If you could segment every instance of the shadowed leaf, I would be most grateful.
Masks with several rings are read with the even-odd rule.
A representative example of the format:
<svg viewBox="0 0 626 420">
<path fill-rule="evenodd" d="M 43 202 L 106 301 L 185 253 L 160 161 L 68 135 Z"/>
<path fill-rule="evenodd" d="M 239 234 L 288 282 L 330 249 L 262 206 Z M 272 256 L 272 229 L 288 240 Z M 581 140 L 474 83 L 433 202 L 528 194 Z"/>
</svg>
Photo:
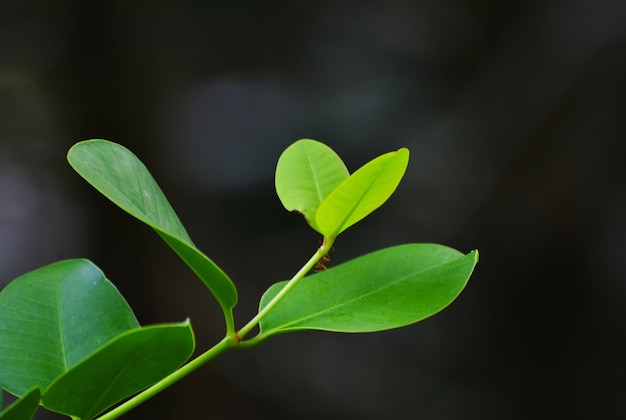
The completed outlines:
<svg viewBox="0 0 626 420">
<path fill-rule="evenodd" d="M 44 389 L 61 374 L 114 337 L 139 325 L 132 311 L 124 299 L 98 268 L 86 260 L 66 260 L 49 265 L 23 275 L 7 285 L 0 293 L 0 382 L 3 388 L 16 395 L 22 395 L 34 387 Z"/>
<path fill-rule="evenodd" d="M 144 327 L 127 332 L 117 337 L 61 376 L 43 393 L 42 405 L 51 410 L 85 419 L 90 419 L 117 402 L 146 388 L 174 371 L 188 359 L 194 348 L 194 339 L 190 324 L 186 323 Z"/>
</svg>

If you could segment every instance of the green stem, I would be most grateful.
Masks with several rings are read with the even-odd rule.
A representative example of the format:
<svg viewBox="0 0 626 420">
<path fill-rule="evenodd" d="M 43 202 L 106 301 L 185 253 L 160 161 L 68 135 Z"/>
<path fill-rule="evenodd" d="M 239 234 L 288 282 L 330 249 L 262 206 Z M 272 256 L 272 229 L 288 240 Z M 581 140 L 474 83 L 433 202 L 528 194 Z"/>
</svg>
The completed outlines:
<svg viewBox="0 0 626 420">
<path fill-rule="evenodd" d="M 97 418 L 97 420 L 111 420 L 116 419 L 144 402 L 171 385 L 197 369 L 223 352 L 237 345 L 237 340 L 230 336 L 226 336 L 214 346 L 177 370 L 137 395 L 105 414 Z"/>
<path fill-rule="evenodd" d="M 325 237 L 323 243 L 307 262 L 288 282 L 268 304 L 252 319 L 243 327 L 239 330 L 237 334 L 240 340 L 254 328 L 279 302 L 309 271 L 314 268 L 318 261 L 330 251 L 334 242 L 334 238 L 329 238 Z"/>
</svg>

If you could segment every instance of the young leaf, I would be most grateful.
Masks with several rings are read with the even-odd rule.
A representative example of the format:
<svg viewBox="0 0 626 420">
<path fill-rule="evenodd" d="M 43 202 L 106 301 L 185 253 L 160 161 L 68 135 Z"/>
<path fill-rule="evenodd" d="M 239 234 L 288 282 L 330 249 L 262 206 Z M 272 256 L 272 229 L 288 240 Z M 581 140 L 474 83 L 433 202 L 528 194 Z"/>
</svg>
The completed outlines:
<svg viewBox="0 0 626 420">
<path fill-rule="evenodd" d="M 44 389 L 57 377 L 108 341 L 123 332 L 140 326 L 125 300 L 97 267 L 86 260 L 66 260 L 37 269 L 14 280 L 0 292 L 0 383 L 4 389 L 18 396 L 23 395 L 35 386 Z"/>
<path fill-rule="evenodd" d="M 237 292 L 235 286 L 222 270 L 200 251 L 196 248 L 179 219 L 156 182 L 143 163 L 130 151 L 121 145 L 109 141 L 96 139 L 80 142 L 73 146 L 68 153 L 68 160 L 72 167 L 88 182 L 110 200 L 132 216 L 153 228 L 199 277 L 214 295 L 224 311 L 229 331 L 233 328 L 232 309 L 237 301 Z"/>
<path fill-rule="evenodd" d="M 438 312 L 450 304 L 460 293 L 465 286 L 478 259 L 478 252 L 474 251 L 466 255 L 445 246 L 432 244 L 407 244 L 384 249 L 355 259 L 328 270 L 307 277 L 297 284 L 260 323 L 259 340 L 275 334 L 291 331 L 314 329 L 341 332 L 370 332 L 396 328 L 417 322 Z M 270 287 L 263 296 L 260 305 L 261 309 L 278 293 L 286 282 L 281 282 Z"/>
<path fill-rule="evenodd" d="M 275 185 L 277 193 L 282 203 L 287 210 L 302 213 L 307 221 L 315 230 L 319 231 L 315 218 L 315 214 L 320 204 L 337 186 L 349 176 L 349 172 L 341 159 L 331 148 L 320 142 L 309 139 L 301 139 L 289 146 L 281 155 L 277 164 L 275 176 Z"/>
<path fill-rule="evenodd" d="M 38 408 L 40 400 L 41 393 L 39 388 L 34 388 L 26 393 L 3 411 L 0 414 L 0 420 L 29 420 L 33 418 Z"/>
<path fill-rule="evenodd" d="M 327 237 L 335 237 L 349 227 L 361 220 L 382 205 L 393 193 L 404 175 L 408 164 L 409 152 L 407 148 L 402 148 L 397 151 L 387 153 L 376 158 L 364 165 L 338 186 L 326 197 L 320 205 L 315 216 L 315 220 L 320 232 Z"/>
<path fill-rule="evenodd" d="M 50 410 L 88 420 L 125 398 L 146 388 L 174 371 L 187 360 L 194 350 L 194 338 L 189 322 L 178 324 L 153 326 L 132 330 L 117 337 L 84 360 L 74 366 L 52 383 L 42 396 L 42 405 Z"/>
</svg>

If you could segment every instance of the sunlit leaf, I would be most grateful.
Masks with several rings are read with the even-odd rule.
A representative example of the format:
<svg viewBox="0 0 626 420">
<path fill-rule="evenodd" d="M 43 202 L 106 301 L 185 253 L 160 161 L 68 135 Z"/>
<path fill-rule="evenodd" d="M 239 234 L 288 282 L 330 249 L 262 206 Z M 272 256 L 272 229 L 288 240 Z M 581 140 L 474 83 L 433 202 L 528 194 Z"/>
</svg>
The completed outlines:
<svg viewBox="0 0 626 420">
<path fill-rule="evenodd" d="M 94 139 L 78 143 L 71 148 L 68 154 L 68 160 L 74 169 L 93 186 L 110 200 L 131 215 L 153 228 L 201 279 L 214 295 L 220 304 L 227 318 L 227 324 L 232 325 L 232 309 L 237 301 L 237 293 L 234 285 L 222 270 L 200 251 L 196 248 L 179 219 L 156 182 L 145 166 L 133 153 L 123 146 L 109 141 Z"/>
<path fill-rule="evenodd" d="M 85 419 L 90 419 L 119 401 L 144 389 L 171 373 L 186 361 L 194 350 L 194 338 L 190 325 L 186 322 L 181 324 L 162 325 L 146 327 L 127 332 L 117 337 L 90 356 L 76 365 L 50 385 L 41 398 L 43 406 L 51 410 Z"/>
<path fill-rule="evenodd" d="M 325 271 L 303 278 L 267 315 L 261 322 L 259 339 L 283 332 L 312 329 L 342 332 L 370 332 L 395 328 L 415 323 L 438 312 L 450 304 L 464 288 L 478 259 L 478 252 L 474 251 L 466 255 L 445 246 L 430 244 L 407 244 L 384 249 L 355 259 Z M 270 287 L 261 299 L 260 308 L 264 307 L 284 286 L 283 282 Z"/>
<path fill-rule="evenodd" d="M 349 176 L 348 170 L 342 160 L 332 149 L 321 142 L 309 139 L 301 139 L 292 144 L 281 154 L 276 167 L 275 182 L 276 191 L 282 203 L 287 210 L 301 213 L 312 227 L 319 231 L 315 219 L 315 214 L 320 204 L 337 186 Z"/>
<path fill-rule="evenodd" d="M 351 175 L 333 190 L 320 204 L 315 216 L 316 223 L 320 232 L 326 236 L 335 237 L 349 227 L 361 220 L 382 205 L 393 193 L 404 175 L 408 164 L 409 154 L 408 149 L 402 148 L 395 152 L 389 152 L 374 159 L 363 166 Z"/>
<path fill-rule="evenodd" d="M 38 408 L 41 395 L 39 388 L 34 388 L 26 393 L 3 411 L 0 414 L 0 420 L 29 420 L 33 418 Z"/>
</svg>

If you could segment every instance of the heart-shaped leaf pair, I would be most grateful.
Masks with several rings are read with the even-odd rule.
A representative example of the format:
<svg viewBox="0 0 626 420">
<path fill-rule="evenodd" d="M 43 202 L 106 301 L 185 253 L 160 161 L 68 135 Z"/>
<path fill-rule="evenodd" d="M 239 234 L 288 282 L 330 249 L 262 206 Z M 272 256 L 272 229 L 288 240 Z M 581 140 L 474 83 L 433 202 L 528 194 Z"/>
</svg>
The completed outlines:
<svg viewBox="0 0 626 420">
<path fill-rule="evenodd" d="M 85 420 L 91 418 L 121 400 L 151 385 L 174 371 L 190 357 L 195 346 L 193 333 L 188 322 L 142 327 L 138 323 L 131 309 L 113 285 L 96 266 L 86 260 L 66 260 L 41 268 L 17 278 L 0 292 L 0 387 L 22 398 L 7 409 L 7 418 L 13 418 L 10 413 L 21 413 L 23 419 L 30 418 L 23 414 L 33 410 L 32 400 L 51 410 Z"/>
<path fill-rule="evenodd" d="M 88 182 L 110 200 L 126 212 L 153 228 L 173 250 L 177 253 L 205 284 L 217 299 L 225 315 L 228 333 L 234 332 L 234 325 L 232 310 L 238 299 L 235 286 L 225 273 L 196 247 L 160 188 L 144 164 L 128 149 L 118 144 L 105 140 L 94 139 L 80 142 L 73 146 L 68 153 L 68 160 L 71 166 Z"/>
<path fill-rule="evenodd" d="M 325 237 L 334 239 L 342 232 L 364 218 L 383 204 L 395 191 L 407 168 L 410 152 L 405 148 L 384 154 L 367 163 L 351 175 L 340 157 L 330 148 L 319 141 L 308 139 L 301 139 L 292 144 L 281 154 L 276 167 L 275 186 L 278 195 L 286 210 L 302 213 L 310 226 Z"/>
</svg>

